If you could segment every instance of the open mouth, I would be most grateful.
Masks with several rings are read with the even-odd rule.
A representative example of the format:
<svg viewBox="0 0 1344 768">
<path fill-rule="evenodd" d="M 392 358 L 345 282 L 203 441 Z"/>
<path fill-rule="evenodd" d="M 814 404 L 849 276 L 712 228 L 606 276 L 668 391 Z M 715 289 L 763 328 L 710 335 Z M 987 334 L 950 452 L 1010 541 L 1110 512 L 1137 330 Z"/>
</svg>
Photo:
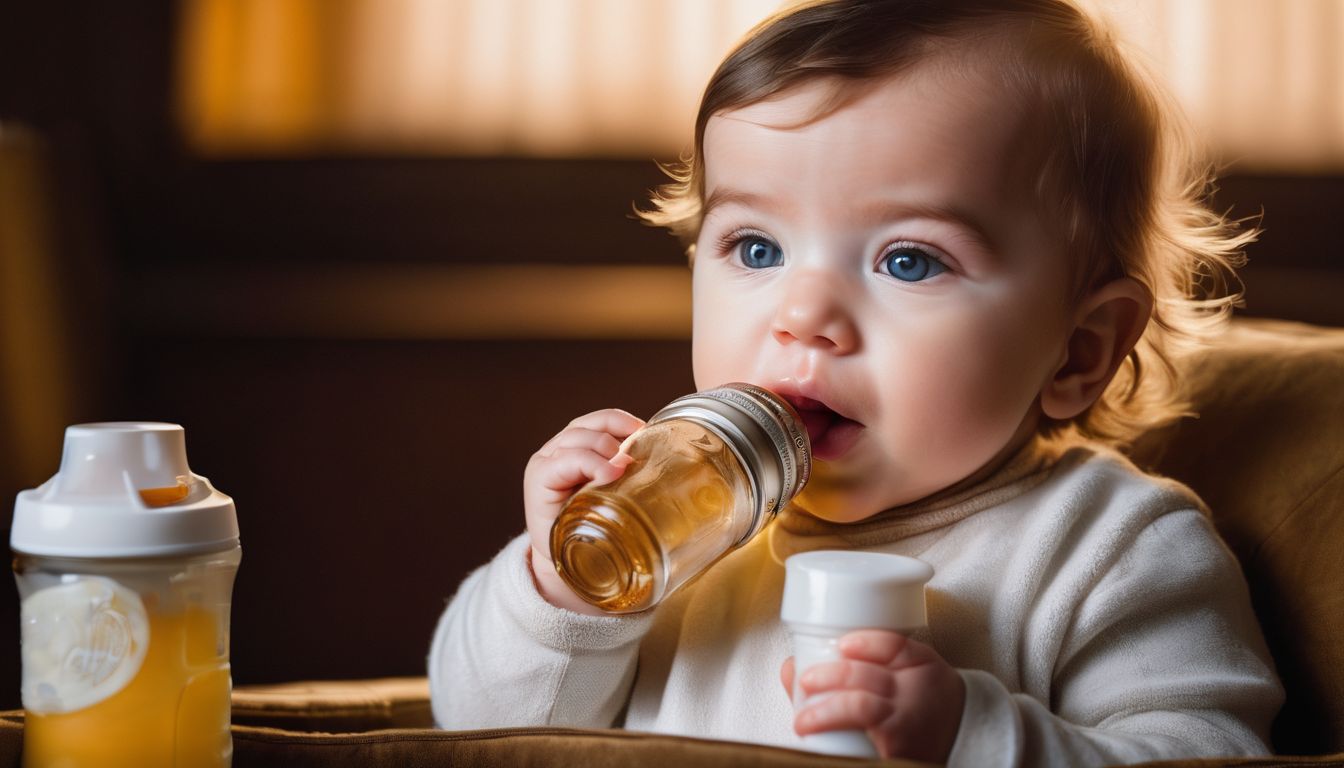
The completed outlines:
<svg viewBox="0 0 1344 768">
<path fill-rule="evenodd" d="M 820 401 L 797 395 L 786 395 L 785 397 L 798 413 L 809 436 L 811 444 L 813 457 L 822 460 L 832 460 L 838 458 L 848 451 L 857 439 L 863 428 L 862 424 L 839 414 Z"/>
</svg>

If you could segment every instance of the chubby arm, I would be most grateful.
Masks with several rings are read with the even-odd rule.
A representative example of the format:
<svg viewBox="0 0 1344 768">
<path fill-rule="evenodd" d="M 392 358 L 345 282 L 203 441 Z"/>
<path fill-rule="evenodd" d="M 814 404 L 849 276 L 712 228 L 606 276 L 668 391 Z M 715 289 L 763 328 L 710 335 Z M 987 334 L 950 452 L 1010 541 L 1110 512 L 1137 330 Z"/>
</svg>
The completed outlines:
<svg viewBox="0 0 1344 768">
<path fill-rule="evenodd" d="M 457 729 L 532 725 L 611 726 L 623 707 L 633 680 L 639 642 L 650 626 L 650 615 L 611 617 L 583 602 L 560 580 L 549 557 L 549 532 L 566 499 L 587 481 L 607 482 L 622 474 L 629 458 L 619 454 L 620 442 L 643 423 L 624 411 L 609 409 L 580 416 L 549 441 L 530 459 L 523 481 L 527 531 L 464 582 L 439 621 L 428 661 L 434 717 L 441 727 Z"/>
<path fill-rule="evenodd" d="M 1269 727 L 1283 700 L 1283 691 L 1273 671 L 1239 567 L 1200 512 L 1188 510 L 1161 515 L 1139 532 L 1130 545 L 1097 566 L 1099 575 L 1068 621 L 1054 665 L 1049 702 L 1011 691 L 988 672 L 961 670 L 966 696 L 959 733 L 947 763 L 951 766 L 1101 765 L 1186 757 L 1265 754 Z"/>
<path fill-rule="evenodd" d="M 549 604 L 539 593 L 529 565 L 531 544 L 525 534 L 512 541 L 494 559 L 467 578 L 439 620 L 428 660 L 434 718 L 439 727 L 459 730 L 492 727 L 548 725 L 611 727 L 625 703 L 633 678 L 639 642 L 648 629 L 651 616 L 586 616 Z"/>
</svg>

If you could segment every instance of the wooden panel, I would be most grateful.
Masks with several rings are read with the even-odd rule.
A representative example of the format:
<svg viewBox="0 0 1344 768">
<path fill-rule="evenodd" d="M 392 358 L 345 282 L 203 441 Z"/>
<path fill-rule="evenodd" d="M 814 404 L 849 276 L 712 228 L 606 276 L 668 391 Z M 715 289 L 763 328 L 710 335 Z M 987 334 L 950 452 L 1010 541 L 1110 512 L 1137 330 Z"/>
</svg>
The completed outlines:
<svg viewBox="0 0 1344 768">
<path fill-rule="evenodd" d="M 338 264 L 306 267 L 291 265 L 158 269 L 126 277 L 122 295 L 145 298 L 127 303 L 125 311 L 137 335 L 167 332 L 177 335 L 359 339 L 581 339 L 604 338 L 647 339 L 689 339 L 691 326 L 690 271 L 686 266 L 501 265 L 487 266 Z"/>
</svg>

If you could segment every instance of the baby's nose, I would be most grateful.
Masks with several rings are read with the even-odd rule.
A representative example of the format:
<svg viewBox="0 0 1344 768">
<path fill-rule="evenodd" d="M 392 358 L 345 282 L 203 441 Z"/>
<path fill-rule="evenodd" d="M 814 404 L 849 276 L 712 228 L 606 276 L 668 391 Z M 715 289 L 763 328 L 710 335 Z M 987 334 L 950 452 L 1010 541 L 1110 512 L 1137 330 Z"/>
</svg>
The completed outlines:
<svg viewBox="0 0 1344 768">
<path fill-rule="evenodd" d="M 781 345 L 799 343 L 809 347 L 820 348 L 836 354 L 848 354 L 858 350 L 860 339 L 859 330 L 852 312 L 853 300 L 836 277 L 816 272 L 801 272 L 790 277 L 772 322 L 772 335 Z"/>
</svg>

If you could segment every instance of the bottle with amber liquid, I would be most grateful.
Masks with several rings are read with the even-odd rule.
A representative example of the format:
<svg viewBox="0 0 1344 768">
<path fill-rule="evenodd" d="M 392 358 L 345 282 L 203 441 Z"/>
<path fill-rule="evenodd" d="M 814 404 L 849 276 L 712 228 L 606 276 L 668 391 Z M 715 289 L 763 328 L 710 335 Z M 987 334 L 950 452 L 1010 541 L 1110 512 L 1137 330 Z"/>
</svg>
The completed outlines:
<svg viewBox="0 0 1344 768">
<path fill-rule="evenodd" d="M 734 383 L 679 398 L 658 412 L 621 447 L 632 458 L 623 475 L 610 483 L 586 485 L 564 505 L 551 531 L 550 546 L 558 574 L 580 598 L 609 613 L 628 613 L 649 609 L 716 561 L 756 536 L 804 486 L 810 473 L 811 453 L 808 435 L 794 409 L 779 396 L 750 384 Z"/>
<path fill-rule="evenodd" d="M 173 423 L 107 422 L 67 427 L 59 472 L 41 486 L 18 493 L 11 532 L 14 571 L 20 597 L 22 696 L 25 713 L 23 764 L 26 768 L 76 766 L 80 768 L 153 767 L 228 768 L 231 764 L 229 623 L 233 581 L 242 557 L 234 501 L 188 467 L 184 428 Z"/>
</svg>

